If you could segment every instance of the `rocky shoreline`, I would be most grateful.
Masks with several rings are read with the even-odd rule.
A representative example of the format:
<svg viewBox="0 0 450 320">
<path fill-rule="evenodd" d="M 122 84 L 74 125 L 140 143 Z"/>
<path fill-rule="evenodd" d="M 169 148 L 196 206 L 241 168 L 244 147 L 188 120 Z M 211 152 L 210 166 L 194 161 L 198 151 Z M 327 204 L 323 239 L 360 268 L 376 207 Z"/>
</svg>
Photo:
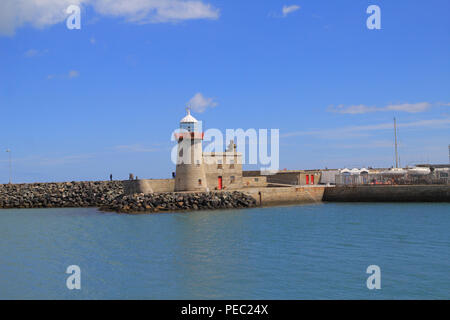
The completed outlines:
<svg viewBox="0 0 450 320">
<path fill-rule="evenodd" d="M 39 208 L 58 208 L 97 207 L 104 211 L 111 211 L 123 213 L 151 213 L 165 211 L 176 211 L 203 210 L 235 208 L 246 208 L 256 206 L 256 200 L 252 197 L 241 192 L 176 193 L 140 194 L 128 195 L 124 193 L 124 183 L 120 181 L 96 181 L 94 182 L 39 183 L 27 184 L 0 185 L 0 209 Z"/>
<path fill-rule="evenodd" d="M 150 212 L 173 211 L 184 210 L 182 211 L 197 210 L 228 209 L 256 207 L 256 200 L 252 197 L 241 192 L 217 192 L 195 193 L 170 193 L 148 194 L 139 194 L 119 196 L 106 206 L 99 207 L 104 211 L 112 211 L 126 213 L 139 213 Z"/>
<path fill-rule="evenodd" d="M 21 184 L 8 184 L 0 185 L 0 208 L 54 208 L 77 207 L 98 207 L 109 204 L 117 197 L 123 194 L 124 190 L 122 181 L 90 181 L 88 182 L 43 183 Z"/>
</svg>

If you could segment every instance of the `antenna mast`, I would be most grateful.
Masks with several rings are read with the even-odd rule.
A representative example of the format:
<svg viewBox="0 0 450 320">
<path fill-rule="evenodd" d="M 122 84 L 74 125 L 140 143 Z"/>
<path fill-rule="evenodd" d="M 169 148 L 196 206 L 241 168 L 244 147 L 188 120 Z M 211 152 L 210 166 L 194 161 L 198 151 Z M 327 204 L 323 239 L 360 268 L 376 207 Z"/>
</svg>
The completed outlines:
<svg viewBox="0 0 450 320">
<path fill-rule="evenodd" d="M 395 168 L 398 168 L 398 151 L 397 136 L 397 132 L 396 119 L 394 116 L 394 126 L 395 142 Z"/>
</svg>

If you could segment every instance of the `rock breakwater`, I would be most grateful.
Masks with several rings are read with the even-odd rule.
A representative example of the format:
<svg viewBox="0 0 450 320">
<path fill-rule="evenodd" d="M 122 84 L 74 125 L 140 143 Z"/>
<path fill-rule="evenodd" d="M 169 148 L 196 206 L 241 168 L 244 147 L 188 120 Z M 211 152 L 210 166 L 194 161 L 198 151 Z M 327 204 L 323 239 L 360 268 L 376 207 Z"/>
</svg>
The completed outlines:
<svg viewBox="0 0 450 320">
<path fill-rule="evenodd" d="M 241 192 L 218 192 L 196 193 L 172 193 L 122 195 L 118 197 L 109 204 L 101 207 L 101 210 L 108 211 L 112 211 L 124 213 L 148 213 L 164 211 L 191 210 L 205 210 L 235 208 L 247 208 L 256 206 L 256 200 L 252 197 Z"/>
<path fill-rule="evenodd" d="M 123 194 L 124 190 L 122 181 L 91 181 L 87 182 L 46 183 L 0 185 L 0 208 L 50 208 L 73 207 L 99 207 L 111 203 L 114 199 Z"/>
<path fill-rule="evenodd" d="M 131 195 L 124 194 L 124 181 L 94 181 L 88 182 L 44 183 L 0 185 L 0 208 L 52 208 L 85 207 L 97 207 L 104 211 L 112 211 L 124 213 L 148 213 L 164 211 L 221 209 L 232 208 L 246 208 L 256 206 L 256 200 L 252 197 L 241 192 L 178 193 L 135 194 Z"/>
</svg>

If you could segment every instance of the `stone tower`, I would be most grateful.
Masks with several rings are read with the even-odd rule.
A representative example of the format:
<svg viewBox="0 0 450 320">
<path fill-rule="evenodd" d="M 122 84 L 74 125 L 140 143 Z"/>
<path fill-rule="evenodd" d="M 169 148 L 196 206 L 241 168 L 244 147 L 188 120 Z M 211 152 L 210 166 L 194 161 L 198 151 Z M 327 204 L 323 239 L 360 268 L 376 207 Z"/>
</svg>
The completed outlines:
<svg viewBox="0 0 450 320">
<path fill-rule="evenodd" d="M 178 149 L 176 170 L 175 183 L 175 191 L 207 191 L 207 183 L 203 159 L 202 143 L 204 135 L 202 128 L 201 122 L 197 121 L 190 113 L 190 109 L 187 107 L 187 114 L 180 122 L 180 131 L 174 135 L 178 143 Z"/>
</svg>

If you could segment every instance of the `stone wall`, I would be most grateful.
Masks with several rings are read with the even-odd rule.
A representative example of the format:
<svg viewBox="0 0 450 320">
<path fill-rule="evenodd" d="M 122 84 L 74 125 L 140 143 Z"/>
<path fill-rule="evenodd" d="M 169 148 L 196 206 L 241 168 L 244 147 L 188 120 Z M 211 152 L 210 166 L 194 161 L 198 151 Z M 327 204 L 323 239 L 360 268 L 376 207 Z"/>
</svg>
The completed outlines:
<svg viewBox="0 0 450 320">
<path fill-rule="evenodd" d="M 243 189 L 242 191 L 246 193 L 256 199 L 258 205 L 266 206 L 276 205 L 291 204 L 312 203 L 321 202 L 323 197 L 325 187 L 319 186 L 312 186 L 308 187 L 306 186 L 304 187 L 281 187 L 259 188 L 255 188 Z"/>
<path fill-rule="evenodd" d="M 306 172 L 300 174 L 299 179 L 299 185 L 318 185 L 320 182 L 321 176 L 321 172 L 319 171 L 315 171 L 312 170 L 308 171 L 304 171 Z"/>
<path fill-rule="evenodd" d="M 259 170 L 246 170 L 248 171 L 243 171 L 243 177 L 254 177 L 261 176 L 261 171 Z"/>
<path fill-rule="evenodd" d="M 261 176 L 266 177 L 268 184 L 279 185 L 290 185 L 294 186 L 305 185 L 318 185 L 320 182 L 321 172 L 317 170 L 310 170 L 306 171 L 302 170 L 284 170 L 271 174 L 264 174 L 259 171 L 244 171 L 243 174 L 244 177 L 254 177 Z"/>
<path fill-rule="evenodd" d="M 209 190 L 219 190 L 219 177 L 222 177 L 222 189 L 233 190 L 242 188 L 243 184 L 242 177 L 242 155 L 234 152 L 214 152 L 212 153 L 203 153 L 204 164 L 208 186 Z"/>
<path fill-rule="evenodd" d="M 450 202 L 450 186 L 446 185 L 406 185 L 400 186 L 372 185 L 370 186 L 347 186 L 327 187 L 324 193 L 323 200 L 333 202 Z"/>
<path fill-rule="evenodd" d="M 265 176 L 254 176 L 250 177 L 244 177 L 242 178 L 244 187 L 259 187 L 259 188 L 263 187 L 267 187 L 267 177 Z"/>
<path fill-rule="evenodd" d="M 175 179 L 142 179 L 139 180 L 124 181 L 124 190 L 125 194 L 129 194 L 142 193 L 146 194 L 155 193 L 174 192 L 175 188 Z"/>
</svg>

